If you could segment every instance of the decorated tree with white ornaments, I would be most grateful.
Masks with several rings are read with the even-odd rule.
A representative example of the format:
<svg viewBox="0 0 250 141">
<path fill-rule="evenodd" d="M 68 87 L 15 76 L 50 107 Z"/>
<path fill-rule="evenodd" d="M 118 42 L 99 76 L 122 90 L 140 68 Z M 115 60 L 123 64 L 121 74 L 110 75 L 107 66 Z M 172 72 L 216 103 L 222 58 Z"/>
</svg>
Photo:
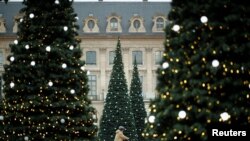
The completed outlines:
<svg viewBox="0 0 250 141">
<path fill-rule="evenodd" d="M 171 22 L 167 25 L 165 31 L 166 35 L 164 56 L 162 58 L 162 65 L 158 70 L 158 80 L 157 87 L 158 97 L 150 102 L 150 114 L 144 134 L 145 138 L 149 140 L 162 140 L 166 141 L 181 140 L 203 141 L 208 140 L 211 135 L 212 128 L 215 128 L 226 131 L 233 130 L 249 130 L 250 124 L 250 92 L 250 62 L 249 58 L 250 54 L 249 48 L 250 44 L 249 32 L 250 24 L 249 16 L 250 12 L 249 6 L 245 1 L 227 0 L 219 0 L 221 1 L 211 0 L 207 1 L 203 0 L 198 1 L 178 0 L 173 0 L 171 4 L 172 8 L 168 16 Z"/>
<path fill-rule="evenodd" d="M 144 141 L 144 139 L 142 135 L 142 133 L 145 127 L 145 119 L 147 115 L 144 102 L 143 100 L 142 91 L 142 84 L 140 80 L 139 75 L 136 59 L 134 61 L 134 66 L 133 71 L 132 78 L 130 86 L 130 94 L 132 109 L 135 121 L 136 128 L 139 141 Z"/>
<path fill-rule="evenodd" d="M 4 127 L 2 140 L 52 140 L 95 140 L 97 128 L 93 123 L 93 116 L 95 109 L 91 106 L 91 102 L 87 97 L 88 92 L 87 77 L 84 67 L 85 63 L 81 58 L 82 52 L 79 46 L 80 40 L 76 38 L 78 26 L 76 24 L 77 17 L 72 6 L 73 0 L 45 0 L 41 1 L 23 0 L 24 8 L 19 11 L 24 14 L 23 18 L 19 20 L 19 29 L 17 33 L 17 39 L 10 45 L 11 55 L 8 56 L 9 64 L 4 66 L 5 71 L 3 75 L 4 83 L 3 91 L 5 95 L 4 102 Z"/>
<path fill-rule="evenodd" d="M 114 63 L 109 83 L 108 90 L 103 111 L 103 114 L 100 121 L 99 137 L 100 141 L 114 141 L 116 130 L 120 127 L 118 126 L 123 126 L 127 129 L 123 133 L 132 141 L 139 141 L 138 136 L 136 130 L 135 122 L 132 111 L 130 98 L 128 94 L 128 89 L 124 71 L 124 67 L 123 65 L 121 48 L 120 39 L 118 39 L 117 47 L 115 53 Z"/>
</svg>

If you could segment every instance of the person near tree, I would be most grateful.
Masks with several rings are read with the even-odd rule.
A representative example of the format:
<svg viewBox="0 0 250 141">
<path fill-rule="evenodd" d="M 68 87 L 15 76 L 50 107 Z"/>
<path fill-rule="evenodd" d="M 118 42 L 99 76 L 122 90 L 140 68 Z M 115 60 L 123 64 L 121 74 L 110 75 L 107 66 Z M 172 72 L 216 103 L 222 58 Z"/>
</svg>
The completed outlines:
<svg viewBox="0 0 250 141">
<path fill-rule="evenodd" d="M 119 126 L 119 128 L 120 129 L 116 130 L 116 135 L 114 141 L 120 141 L 129 140 L 129 138 L 123 134 L 123 131 L 126 129 L 122 126 Z"/>
</svg>

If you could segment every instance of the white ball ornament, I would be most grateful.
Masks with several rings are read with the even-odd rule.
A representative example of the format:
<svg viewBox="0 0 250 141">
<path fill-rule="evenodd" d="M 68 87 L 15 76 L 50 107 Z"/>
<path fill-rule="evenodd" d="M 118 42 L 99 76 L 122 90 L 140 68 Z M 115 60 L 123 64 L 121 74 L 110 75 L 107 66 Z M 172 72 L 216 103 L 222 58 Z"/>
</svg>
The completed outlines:
<svg viewBox="0 0 250 141">
<path fill-rule="evenodd" d="M 29 16 L 29 18 L 33 19 L 34 18 L 34 14 L 32 13 L 30 13 Z"/>
<path fill-rule="evenodd" d="M 208 18 L 206 16 L 202 16 L 200 19 L 202 23 L 207 23 L 208 22 Z"/>
<path fill-rule="evenodd" d="M 180 30 L 180 26 L 178 25 L 174 25 L 172 28 L 173 31 L 178 32 Z"/>
<path fill-rule="evenodd" d="M 31 47 L 29 45 L 25 45 L 25 49 L 29 49 Z"/>
<path fill-rule="evenodd" d="M 59 0 L 55 0 L 55 4 L 59 4 Z"/>
<path fill-rule="evenodd" d="M 226 112 L 224 112 L 220 114 L 220 116 L 222 120 L 223 121 L 227 121 L 230 117 L 230 115 Z"/>
<path fill-rule="evenodd" d="M 63 69 L 67 68 L 67 64 L 63 63 L 62 66 L 62 68 L 65 68 Z"/>
<path fill-rule="evenodd" d="M 31 63 L 31 66 L 35 66 L 36 65 L 35 61 L 31 61 L 30 65 Z"/>
<path fill-rule="evenodd" d="M 0 120 L 4 120 L 4 116 L 2 115 L 0 115 Z"/>
<path fill-rule="evenodd" d="M 85 68 L 84 65 L 83 67 L 82 65 L 81 70 L 83 70 L 84 72 Z"/>
<path fill-rule="evenodd" d="M 66 26 L 63 27 L 64 31 L 68 31 L 68 27 Z"/>
<path fill-rule="evenodd" d="M 76 16 L 75 19 L 78 20 L 79 20 L 79 17 Z"/>
<path fill-rule="evenodd" d="M 65 123 L 65 119 L 61 119 L 60 121 L 62 124 Z"/>
<path fill-rule="evenodd" d="M 48 84 L 49 86 L 53 86 L 53 82 L 50 81 Z"/>
<path fill-rule="evenodd" d="M 155 116 L 151 115 L 152 116 L 149 116 L 148 120 L 150 123 L 154 123 L 155 121 Z"/>
<path fill-rule="evenodd" d="M 49 46 L 47 46 L 46 49 L 47 52 L 50 52 L 51 51 L 51 47 Z"/>
<path fill-rule="evenodd" d="M 179 111 L 178 116 L 180 119 L 184 119 L 186 116 L 186 112 L 184 110 L 180 110 L 182 111 Z"/>
<path fill-rule="evenodd" d="M 168 62 L 164 62 L 162 65 L 162 69 L 163 68 L 165 69 L 169 67 L 169 63 Z"/>
<path fill-rule="evenodd" d="M 30 140 L 29 139 L 28 136 L 25 136 L 24 139 L 26 141 Z"/>
<path fill-rule="evenodd" d="M 14 44 L 18 45 L 16 44 L 18 44 L 18 40 L 14 40 Z"/>
<path fill-rule="evenodd" d="M 12 88 L 16 85 L 12 82 L 10 84 L 11 89 Z"/>
<path fill-rule="evenodd" d="M 12 63 L 15 59 L 16 58 L 12 56 L 11 58 L 10 56 L 10 60 Z"/>
<path fill-rule="evenodd" d="M 71 89 L 70 92 L 71 94 L 75 94 L 75 90 L 73 89 Z"/>
<path fill-rule="evenodd" d="M 72 45 L 68 48 L 71 50 L 75 49 L 74 48 L 74 46 Z"/>
<path fill-rule="evenodd" d="M 19 22 L 23 22 L 23 18 L 20 18 Z"/>
<path fill-rule="evenodd" d="M 216 59 L 212 61 L 212 66 L 214 67 L 218 67 L 219 65 L 219 61 Z"/>
</svg>

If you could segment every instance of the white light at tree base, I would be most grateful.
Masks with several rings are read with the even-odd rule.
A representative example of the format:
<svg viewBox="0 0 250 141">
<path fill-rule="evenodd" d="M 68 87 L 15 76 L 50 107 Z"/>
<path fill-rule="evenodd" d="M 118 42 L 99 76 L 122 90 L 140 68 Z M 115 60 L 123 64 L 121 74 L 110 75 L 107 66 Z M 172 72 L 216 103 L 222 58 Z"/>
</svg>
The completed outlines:
<svg viewBox="0 0 250 141">
<path fill-rule="evenodd" d="M 75 90 L 73 89 L 71 89 L 70 92 L 71 94 L 75 94 Z"/>
<path fill-rule="evenodd" d="M 61 123 L 65 123 L 65 119 L 61 119 L 60 121 Z"/>
<path fill-rule="evenodd" d="M 186 116 L 186 112 L 184 110 L 180 110 L 182 111 L 179 111 L 178 116 L 180 119 L 184 119 Z"/>
<path fill-rule="evenodd" d="M 180 30 L 180 26 L 178 25 L 174 25 L 172 28 L 173 31 L 178 32 Z"/>
<path fill-rule="evenodd" d="M 10 84 L 11 89 L 12 88 L 16 85 L 12 82 Z"/>
<path fill-rule="evenodd" d="M 34 14 L 32 13 L 30 13 L 29 16 L 31 19 L 34 18 Z"/>
<path fill-rule="evenodd" d="M 16 44 L 18 44 L 18 40 L 14 40 L 14 44 L 18 45 Z"/>
<path fill-rule="evenodd" d="M 72 45 L 68 48 L 71 50 L 75 49 L 74 48 L 74 46 Z"/>
<path fill-rule="evenodd" d="M 202 23 L 207 23 L 208 22 L 208 18 L 206 16 L 202 16 L 200 19 Z"/>
<path fill-rule="evenodd" d="M 12 61 L 12 63 L 15 59 L 16 58 L 12 56 L 11 58 L 10 56 L 10 61 Z"/>
<path fill-rule="evenodd" d="M 36 62 L 35 64 L 35 61 L 31 61 L 31 66 L 35 66 Z"/>
<path fill-rule="evenodd" d="M 29 45 L 25 45 L 25 49 L 29 49 L 31 47 Z"/>
<path fill-rule="evenodd" d="M 68 31 L 68 27 L 66 26 L 65 25 L 63 29 L 65 30 L 63 31 Z"/>
<path fill-rule="evenodd" d="M 218 67 L 219 65 L 219 61 L 216 59 L 212 61 L 212 66 L 214 67 Z"/>
<path fill-rule="evenodd" d="M 53 82 L 50 81 L 48 84 L 49 86 L 53 86 Z"/>
<path fill-rule="evenodd" d="M 51 51 L 51 47 L 49 46 L 47 46 L 46 49 L 47 52 L 50 52 Z"/>
<path fill-rule="evenodd" d="M 162 69 L 163 68 L 165 69 L 169 67 L 169 63 L 168 62 L 164 62 L 162 65 Z"/>
<path fill-rule="evenodd" d="M 65 68 L 63 69 L 67 68 L 67 64 L 63 63 L 62 66 L 62 68 Z"/>
<path fill-rule="evenodd" d="M 28 136 L 25 136 L 24 139 L 26 141 L 30 140 L 29 139 Z"/>
<path fill-rule="evenodd" d="M 220 116 L 222 120 L 223 121 L 227 121 L 230 117 L 230 115 L 226 112 L 224 112 L 220 114 Z"/>
<path fill-rule="evenodd" d="M 154 123 L 155 121 L 155 116 L 151 115 L 152 116 L 149 116 L 148 120 L 150 123 Z"/>
</svg>

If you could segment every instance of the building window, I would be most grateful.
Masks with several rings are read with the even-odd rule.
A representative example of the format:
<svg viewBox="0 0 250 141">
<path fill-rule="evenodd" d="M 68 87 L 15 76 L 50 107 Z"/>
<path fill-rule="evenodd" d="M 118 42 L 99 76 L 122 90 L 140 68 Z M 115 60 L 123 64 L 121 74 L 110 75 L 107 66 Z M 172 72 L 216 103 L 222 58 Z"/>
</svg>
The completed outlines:
<svg viewBox="0 0 250 141">
<path fill-rule="evenodd" d="M 92 100 L 97 100 L 97 79 L 96 75 L 88 75 L 88 82 L 89 90 L 88 97 Z"/>
<path fill-rule="evenodd" d="M 161 61 L 162 61 L 163 51 L 156 51 L 155 54 L 155 63 L 156 65 L 160 65 Z"/>
<path fill-rule="evenodd" d="M 143 56 L 142 51 L 133 51 L 132 54 L 132 63 L 133 65 L 135 58 L 138 65 L 142 65 L 143 63 L 143 58 L 142 54 Z"/>
<path fill-rule="evenodd" d="M 118 31 L 118 20 L 115 18 L 111 18 L 110 23 L 110 30 L 113 31 Z"/>
<path fill-rule="evenodd" d="M 110 65 L 114 64 L 115 52 L 116 51 L 110 51 L 109 54 L 109 63 Z"/>
<path fill-rule="evenodd" d="M 157 18 L 156 23 L 156 27 L 158 31 L 162 31 L 164 28 L 164 19 L 160 17 L 161 18 Z"/>
<path fill-rule="evenodd" d="M 4 63 L 4 55 L 2 50 L 0 50 L 0 65 L 2 66 Z"/>
<path fill-rule="evenodd" d="M 129 23 L 130 21 L 129 29 L 128 31 L 132 33 L 139 33 L 146 32 L 146 30 L 144 26 L 144 22 L 143 17 L 142 17 L 137 14 L 133 14 L 135 15 L 131 17 Z"/>
<path fill-rule="evenodd" d="M 97 18 L 92 15 L 94 14 L 89 14 L 89 15 L 85 20 L 84 18 L 83 24 L 84 22 L 83 28 L 83 32 L 88 33 L 99 33 L 98 20 Z"/>
<path fill-rule="evenodd" d="M 88 23 L 88 28 L 92 31 L 95 25 L 95 22 L 93 20 L 89 20 Z"/>
<path fill-rule="evenodd" d="M 96 65 L 96 51 L 87 51 L 86 54 L 86 64 L 89 65 Z"/>
<path fill-rule="evenodd" d="M 139 20 L 135 20 L 133 24 L 135 29 L 138 30 L 140 27 L 140 21 Z"/>
</svg>

